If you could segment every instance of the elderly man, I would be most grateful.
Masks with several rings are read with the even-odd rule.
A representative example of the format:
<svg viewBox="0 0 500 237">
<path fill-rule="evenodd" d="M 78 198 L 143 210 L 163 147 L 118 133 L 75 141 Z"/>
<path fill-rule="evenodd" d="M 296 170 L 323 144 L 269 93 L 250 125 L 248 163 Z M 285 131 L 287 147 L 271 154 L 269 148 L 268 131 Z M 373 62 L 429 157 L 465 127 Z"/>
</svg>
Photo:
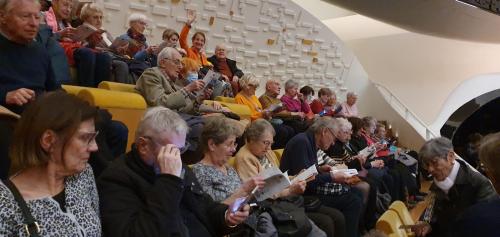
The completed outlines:
<svg viewBox="0 0 500 237">
<path fill-rule="evenodd" d="M 342 115 L 346 117 L 358 117 L 358 111 L 356 103 L 358 95 L 354 92 L 348 92 L 346 96 L 346 102 L 345 102 L 341 104 L 342 108 L 341 112 L 340 110 L 340 115 Z"/>
<path fill-rule="evenodd" d="M 2 83 L 0 90 L 0 104 L 17 113 L 21 112 L 23 108 L 29 101 L 34 100 L 37 95 L 46 91 L 54 90 L 61 87 L 55 80 L 52 73 L 49 56 L 44 46 L 34 41 L 37 35 L 40 22 L 40 4 L 34 0 L 22 0 L 18 1 L 4 0 L 0 0 L 0 69 L 0 80 Z"/>
<path fill-rule="evenodd" d="M 206 96 L 206 95 L 197 96 L 196 92 L 204 88 L 204 84 L 202 80 L 196 80 L 192 82 L 184 87 L 180 86 L 176 82 L 180 77 L 180 73 L 183 67 L 181 61 L 182 58 L 179 52 L 175 48 L 167 47 L 158 54 L 158 66 L 152 68 L 146 69 L 136 83 L 136 88 L 144 97 L 149 107 L 150 106 L 163 106 L 182 113 L 191 114 L 197 114 L 198 107 Z"/>
<path fill-rule="evenodd" d="M 478 172 L 474 170 L 464 161 L 460 159 L 456 159 L 456 155 L 453 150 L 452 142 L 448 138 L 441 137 L 427 141 L 420 150 L 419 155 L 425 169 L 434 177 L 434 181 L 429 190 L 434 194 L 433 214 L 428 218 L 424 218 L 425 222 L 418 225 L 413 229 L 417 236 L 425 236 L 430 233 L 433 236 L 457 236 L 452 233 L 457 229 L 456 220 L 462 216 L 467 208 L 480 202 L 487 201 L 497 196 L 491 183 L 488 179 Z"/>
<path fill-rule="evenodd" d="M 97 183 L 100 196 L 102 226 L 106 236 L 130 237 L 135 236 L 191 236 L 202 237 L 226 235 L 236 229 L 235 227 L 246 219 L 249 213 L 248 205 L 234 212 L 228 210 L 228 206 L 214 201 L 204 192 L 190 168 L 183 165 L 180 156 L 185 149 L 186 134 L 189 128 L 182 118 L 172 110 L 162 107 L 156 107 L 148 110 L 138 125 L 134 146 L 130 152 L 118 159 L 105 170 Z"/>
<path fill-rule="evenodd" d="M 244 75 L 242 71 L 237 68 L 236 61 L 226 58 L 226 52 L 227 50 L 225 44 L 218 44 L 215 49 L 215 54 L 207 60 L 212 63 L 215 71 L 221 73 L 225 80 L 231 84 L 233 91 L 233 95 L 238 94 L 239 90 L 238 80 Z"/>
<path fill-rule="evenodd" d="M 297 175 L 300 171 L 313 165 L 317 166 L 319 173 L 314 180 L 308 183 L 305 194 L 317 196 L 322 202 L 326 206 L 338 209 L 344 214 L 346 222 L 346 229 L 347 236 L 354 237 L 359 236 L 358 233 L 359 222 L 362 208 L 362 195 L 358 190 L 352 189 L 346 184 L 349 180 L 345 174 L 341 172 L 332 173 L 332 166 L 326 165 L 318 166 L 318 160 L 317 153 L 319 149 L 326 150 L 334 143 L 335 139 L 334 132 L 337 126 L 335 120 L 330 117 L 321 117 L 314 122 L 306 132 L 298 134 L 289 141 L 284 150 L 280 165 L 280 170 L 287 171 L 289 175 Z"/>
</svg>

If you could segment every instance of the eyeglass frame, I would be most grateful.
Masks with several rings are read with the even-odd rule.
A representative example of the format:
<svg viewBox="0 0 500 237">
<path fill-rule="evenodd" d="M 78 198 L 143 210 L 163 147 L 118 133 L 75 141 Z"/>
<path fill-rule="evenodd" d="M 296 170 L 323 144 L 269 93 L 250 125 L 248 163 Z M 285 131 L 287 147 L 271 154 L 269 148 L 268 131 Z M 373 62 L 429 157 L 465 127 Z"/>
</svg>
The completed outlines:
<svg viewBox="0 0 500 237">
<path fill-rule="evenodd" d="M 184 146 L 180 148 L 177 145 L 169 143 L 170 144 L 173 145 L 174 145 L 179 149 L 180 153 L 180 154 L 184 154 L 190 147 L 190 143 L 189 142 L 185 142 Z M 168 144 L 164 145 L 163 145 L 156 141 L 153 137 L 149 136 L 142 136 L 142 138 L 150 140 L 157 145 L 161 147 L 168 145 Z"/>
<path fill-rule="evenodd" d="M 98 136 L 99 132 L 99 131 L 92 132 L 78 131 L 77 132 L 90 136 L 89 137 L 89 138 L 84 139 L 87 146 L 91 146 L 91 143 L 94 141 L 97 145 L 96 137 Z"/>
</svg>

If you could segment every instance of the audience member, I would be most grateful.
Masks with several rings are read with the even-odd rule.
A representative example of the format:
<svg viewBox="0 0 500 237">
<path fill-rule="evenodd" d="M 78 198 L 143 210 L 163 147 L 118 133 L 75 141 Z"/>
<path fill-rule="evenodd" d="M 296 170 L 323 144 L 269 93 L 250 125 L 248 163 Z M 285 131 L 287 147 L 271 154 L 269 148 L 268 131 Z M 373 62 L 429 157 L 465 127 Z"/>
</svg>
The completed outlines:
<svg viewBox="0 0 500 237">
<path fill-rule="evenodd" d="M 348 179 L 347 175 L 342 172 L 331 172 L 333 168 L 329 165 L 318 166 L 318 160 L 317 153 L 319 149 L 326 150 L 336 141 L 333 132 L 336 126 L 333 118 L 329 117 L 319 117 L 315 121 L 306 132 L 298 134 L 287 143 L 281 160 L 280 169 L 283 171 L 288 171 L 288 175 L 297 175 L 301 170 L 306 169 L 313 165 L 317 166 L 319 173 L 314 180 L 308 183 L 305 194 L 312 195 L 316 195 L 321 201 L 326 206 L 338 209 L 344 214 L 346 222 L 346 228 L 347 236 L 354 237 L 359 235 L 358 228 L 363 205 L 362 195 L 358 190 L 350 188 L 346 183 Z"/>
<path fill-rule="evenodd" d="M 339 114 L 346 117 L 358 117 L 358 111 L 356 103 L 358 97 L 356 93 L 352 92 L 348 92 L 346 96 L 346 102 L 345 102 L 341 104 L 342 108 L 342 109 Z"/>
<path fill-rule="evenodd" d="M 309 105 L 306 101 L 306 99 L 303 94 L 298 92 L 298 83 L 293 80 L 289 80 L 285 82 L 285 94 L 281 98 L 284 108 L 288 111 L 293 112 L 297 112 L 300 117 L 304 119 L 305 118 L 311 118 L 307 115 L 311 112 Z"/>
<path fill-rule="evenodd" d="M 178 33 L 175 30 L 171 29 L 165 29 L 162 34 L 162 39 L 165 47 L 169 47 L 176 48 L 178 47 L 178 42 L 180 37 Z M 159 50 L 160 52 L 162 51 L 160 50 Z"/>
<path fill-rule="evenodd" d="M 245 137 L 246 143 L 238 152 L 235 156 L 235 168 L 241 179 L 245 181 L 257 175 L 267 168 L 274 167 L 279 167 L 279 160 L 276 155 L 271 149 L 275 133 L 274 129 L 270 123 L 263 119 L 257 119 L 248 126 L 245 132 Z M 316 210 L 306 210 L 308 217 L 326 233 L 328 237 L 335 236 L 345 236 L 345 220 L 343 214 L 336 209 L 325 206 L 321 206 Z M 300 183 L 294 183 L 276 196 L 285 197 L 292 195 L 299 195 L 303 194 L 305 187 Z"/>
<path fill-rule="evenodd" d="M 485 165 L 485 171 L 492 182 L 497 192 L 497 196 L 488 201 L 476 204 L 465 211 L 457 225 L 455 236 L 462 237 L 470 236 L 493 237 L 498 235 L 498 228 L 500 225 L 500 198 L 498 194 L 500 190 L 500 165 L 499 161 L 500 153 L 500 133 L 487 135 L 483 140 L 479 148 L 479 154 L 481 162 Z"/>
<path fill-rule="evenodd" d="M 181 48 L 185 50 L 187 54 L 187 57 L 194 59 L 202 65 L 202 67 L 212 67 L 212 65 L 207 59 L 206 55 L 204 51 L 204 47 L 206 43 L 206 38 L 204 32 L 196 32 L 192 37 L 192 45 L 190 48 L 188 45 L 187 38 L 192 25 L 196 19 L 196 11 L 188 10 L 187 13 L 187 21 L 185 25 L 184 25 L 180 34 L 180 38 L 179 40 Z"/>
<path fill-rule="evenodd" d="M 268 120 L 272 119 L 273 112 L 268 110 L 264 110 L 260 102 L 256 97 L 255 92 L 259 85 L 259 79 L 252 74 L 245 74 L 239 81 L 239 83 L 241 90 L 235 97 L 236 103 L 246 105 L 250 108 L 251 112 L 251 119 L 254 120 L 261 118 Z M 274 123 L 273 126 L 276 132 L 274 139 L 275 143 L 272 148 L 274 149 L 284 148 L 288 140 L 295 134 L 294 129 L 286 125 Z"/>
<path fill-rule="evenodd" d="M 327 88 L 321 88 L 318 92 L 318 98 L 313 100 L 310 104 L 311 109 L 314 114 L 318 114 L 322 116 L 333 116 L 337 115 L 342 109 L 342 108 L 343 107 L 336 103 L 336 94 L 329 89 Z"/>
<path fill-rule="evenodd" d="M 306 102 L 309 104 L 311 104 L 314 99 L 314 93 L 315 93 L 313 88 L 309 86 L 305 85 L 307 86 L 304 86 L 298 91 L 303 94 Z"/>
<path fill-rule="evenodd" d="M 17 125 L 15 130 L 10 153 L 13 165 L 10 178 L 0 183 L 0 236 L 35 236 L 71 236 L 77 233 L 87 236 L 101 236 L 101 226 L 99 218 L 99 202 L 92 169 L 87 163 L 91 152 L 97 151 L 96 137 L 97 133 L 94 126 L 94 121 L 97 115 L 97 109 L 73 95 L 69 95 L 63 92 L 51 92 L 42 96 L 27 107 Z M 27 206 L 27 210 L 23 210 L 23 206 Z"/>
<path fill-rule="evenodd" d="M 231 84 L 233 95 L 237 95 L 240 89 L 239 86 L 238 81 L 244 74 L 237 66 L 237 62 L 226 57 L 226 53 L 227 49 L 224 44 L 218 44 L 215 48 L 215 54 L 207 60 L 212 63 L 215 71 L 221 73 L 225 81 Z"/>
<path fill-rule="evenodd" d="M 132 236 L 208 236 L 220 236 L 228 234 L 236 230 L 235 226 L 243 222 L 249 214 L 248 204 L 240 211 L 233 213 L 228 211 L 228 206 L 214 201 L 203 190 L 190 168 L 182 164 L 180 156 L 186 148 L 186 134 L 189 128 L 184 120 L 176 113 L 168 108 L 160 107 L 148 109 L 138 126 L 135 141 L 131 151 L 110 165 L 97 182 L 101 201 L 101 217 L 104 235 L 112 237 L 117 236 L 123 237 Z"/>
<path fill-rule="evenodd" d="M 479 168 L 479 163 L 480 163 L 478 155 L 479 146 L 481 145 L 481 141 L 483 137 L 481 134 L 476 132 L 477 133 L 473 133 L 468 136 L 468 142 L 466 146 L 466 150 L 464 158 L 469 164 L 475 168 Z"/>
<path fill-rule="evenodd" d="M 96 36 L 98 33 L 91 35 L 87 40 L 92 43 L 86 46 L 79 42 L 72 39 L 76 33 L 76 29 L 71 27 L 69 23 L 71 15 L 72 4 L 72 0 L 52 0 L 52 6 L 48 11 L 44 13 L 46 24 L 51 27 L 57 39 L 59 39 L 61 45 L 64 49 L 70 65 L 75 65 L 77 69 L 77 76 L 78 84 L 82 86 L 95 87 L 102 81 L 109 80 L 111 72 L 111 57 L 106 53 L 95 50 L 91 47 L 99 42 L 100 37 Z"/>
<path fill-rule="evenodd" d="M 443 137 L 428 140 L 420 150 L 419 155 L 422 160 L 424 168 L 434 177 L 434 181 L 430 188 L 434 196 L 434 200 L 433 213 L 430 223 L 424 222 L 412 229 L 416 234 L 416 236 L 425 236 L 430 233 L 433 236 L 440 236 L 444 237 L 453 235 L 457 219 L 464 214 L 464 210 L 473 205 L 483 201 L 487 201 L 497 196 L 491 183 L 488 179 L 478 172 L 469 167 L 466 162 L 460 159 L 456 159 L 456 155 L 453 150 L 452 142 L 448 139 Z"/>
<path fill-rule="evenodd" d="M 157 46 L 152 46 L 148 45 L 146 35 L 145 37 L 144 32 L 148 24 L 148 19 L 145 15 L 138 13 L 132 13 L 128 19 L 129 28 L 126 33 L 121 36 L 120 37 L 129 41 L 128 54 L 130 57 L 141 62 L 145 62 L 149 66 L 155 67 L 157 62 L 155 52 L 157 50 Z"/>
</svg>

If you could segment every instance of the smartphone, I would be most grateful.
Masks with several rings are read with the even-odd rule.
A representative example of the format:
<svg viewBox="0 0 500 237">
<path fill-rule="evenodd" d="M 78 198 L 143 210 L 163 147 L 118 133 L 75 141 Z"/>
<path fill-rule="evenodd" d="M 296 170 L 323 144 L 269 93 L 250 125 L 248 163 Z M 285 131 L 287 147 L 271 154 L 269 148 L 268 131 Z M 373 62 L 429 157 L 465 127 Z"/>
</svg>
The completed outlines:
<svg viewBox="0 0 500 237">
<path fill-rule="evenodd" d="M 229 207 L 229 211 L 230 209 L 231 213 L 235 213 L 239 211 L 247 204 L 249 200 L 248 197 L 239 197 L 241 198 L 237 198 Z"/>
</svg>

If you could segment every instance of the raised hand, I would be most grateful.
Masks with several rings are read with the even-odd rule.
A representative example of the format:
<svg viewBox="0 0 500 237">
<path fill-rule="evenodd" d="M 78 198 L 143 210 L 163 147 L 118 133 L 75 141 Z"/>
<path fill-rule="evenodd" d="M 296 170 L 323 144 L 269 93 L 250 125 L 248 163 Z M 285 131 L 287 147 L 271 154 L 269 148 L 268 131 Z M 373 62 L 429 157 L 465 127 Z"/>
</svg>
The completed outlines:
<svg viewBox="0 0 500 237">
<path fill-rule="evenodd" d="M 162 147 L 157 157 L 158 166 L 160 170 L 160 173 L 165 174 L 169 174 L 174 175 L 178 177 L 180 177 L 180 176 L 182 169 L 182 163 L 180 155 L 180 151 L 176 146 L 172 144 L 168 144 L 168 145 Z"/>
<path fill-rule="evenodd" d="M 187 20 L 186 24 L 191 25 L 196 19 L 196 11 L 194 10 L 187 10 Z"/>
</svg>

